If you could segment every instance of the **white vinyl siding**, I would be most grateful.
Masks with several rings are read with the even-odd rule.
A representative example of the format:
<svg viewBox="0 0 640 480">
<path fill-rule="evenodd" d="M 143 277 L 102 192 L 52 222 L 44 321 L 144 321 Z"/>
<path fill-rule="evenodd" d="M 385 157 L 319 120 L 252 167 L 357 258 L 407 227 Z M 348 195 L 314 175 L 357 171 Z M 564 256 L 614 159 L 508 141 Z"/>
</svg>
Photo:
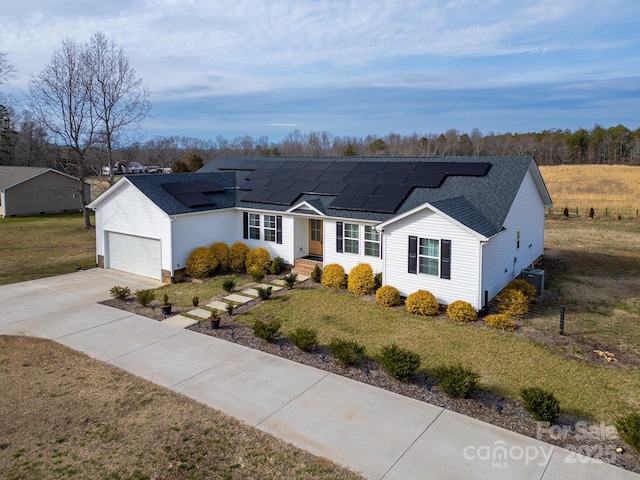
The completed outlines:
<svg viewBox="0 0 640 480">
<path fill-rule="evenodd" d="M 457 300 L 465 300 L 478 309 L 479 269 L 479 239 L 470 232 L 444 217 L 426 209 L 386 226 L 383 237 L 383 256 L 385 260 L 385 269 L 383 277 L 383 284 L 397 287 L 403 297 L 422 289 L 431 291 L 440 303 L 447 304 Z M 450 265 L 450 280 L 439 276 L 408 272 L 408 248 L 410 236 L 441 241 L 446 239 L 451 241 Z"/>
</svg>

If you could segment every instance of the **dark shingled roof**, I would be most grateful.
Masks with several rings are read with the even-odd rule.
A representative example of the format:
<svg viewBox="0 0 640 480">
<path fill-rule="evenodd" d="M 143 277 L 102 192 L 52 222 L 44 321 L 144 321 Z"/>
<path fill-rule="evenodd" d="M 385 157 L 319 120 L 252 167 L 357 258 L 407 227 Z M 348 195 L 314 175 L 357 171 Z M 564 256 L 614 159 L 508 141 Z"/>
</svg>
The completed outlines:
<svg viewBox="0 0 640 480">
<path fill-rule="evenodd" d="M 127 176 L 128 180 L 139 189 L 164 211 L 171 215 L 235 207 L 283 212 L 304 201 L 308 203 L 327 216 L 384 222 L 428 203 L 466 226 L 487 237 L 499 232 L 529 167 L 534 161 L 532 157 L 379 157 L 372 158 L 342 157 L 218 157 L 206 165 L 196 173 L 184 174 Z M 267 166 L 272 170 L 320 170 L 337 177 L 342 172 L 349 172 L 357 162 L 364 163 L 360 170 L 380 168 L 373 163 L 384 163 L 384 183 L 402 182 L 402 172 L 415 170 L 416 165 L 425 164 L 426 169 L 445 169 L 455 172 L 468 163 L 489 163 L 490 167 L 485 175 L 462 175 L 451 173 L 445 177 L 441 184 L 430 187 L 413 187 L 393 213 L 332 208 L 336 195 L 320 195 L 312 193 L 302 193 L 289 204 L 246 202 L 241 200 L 249 193 L 248 189 L 253 181 L 256 197 L 260 197 L 260 189 L 265 188 L 266 182 L 258 178 L 263 171 L 255 172 L 250 181 L 245 180 L 254 170 Z M 162 183 L 205 181 L 214 182 L 225 188 L 223 193 L 203 193 L 210 198 L 212 205 L 188 207 L 162 187 Z M 411 177 L 403 183 L 413 183 L 415 178 Z M 484 172 L 481 164 L 477 170 Z"/>
</svg>

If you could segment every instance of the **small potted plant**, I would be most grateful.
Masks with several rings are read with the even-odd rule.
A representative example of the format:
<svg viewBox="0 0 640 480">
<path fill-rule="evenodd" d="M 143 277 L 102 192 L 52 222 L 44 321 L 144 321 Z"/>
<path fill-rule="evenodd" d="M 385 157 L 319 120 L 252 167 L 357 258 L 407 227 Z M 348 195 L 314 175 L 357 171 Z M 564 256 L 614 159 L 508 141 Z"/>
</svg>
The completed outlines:
<svg viewBox="0 0 640 480">
<path fill-rule="evenodd" d="M 161 306 L 161 310 L 164 315 L 167 315 L 171 313 L 172 304 L 169 303 L 169 299 L 168 294 L 165 293 L 163 297 L 162 303 Z"/>
<path fill-rule="evenodd" d="M 219 329 L 220 325 L 220 319 L 217 312 L 214 310 L 212 310 L 209 319 L 211 329 Z"/>
<path fill-rule="evenodd" d="M 194 307 L 197 307 L 199 304 L 199 297 L 197 296 L 193 296 L 192 299 L 192 303 Z"/>
</svg>

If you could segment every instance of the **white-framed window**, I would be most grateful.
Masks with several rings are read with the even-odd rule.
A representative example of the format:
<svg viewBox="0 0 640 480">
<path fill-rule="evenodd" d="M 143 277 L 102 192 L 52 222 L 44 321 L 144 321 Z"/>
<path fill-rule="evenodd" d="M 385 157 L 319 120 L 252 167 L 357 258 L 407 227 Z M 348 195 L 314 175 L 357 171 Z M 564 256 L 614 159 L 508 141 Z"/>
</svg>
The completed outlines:
<svg viewBox="0 0 640 480">
<path fill-rule="evenodd" d="M 365 226 L 364 235 L 364 252 L 365 256 L 380 257 L 380 233 L 372 226 Z"/>
<path fill-rule="evenodd" d="M 249 238 L 251 239 L 260 240 L 260 214 L 249 213 L 248 224 L 249 234 Z"/>
<path fill-rule="evenodd" d="M 263 219 L 264 221 L 264 241 L 276 242 L 276 215 L 264 215 Z"/>
<path fill-rule="evenodd" d="M 440 240 L 420 238 L 419 240 L 418 259 L 419 272 L 425 274 L 439 276 L 440 252 Z"/>
<path fill-rule="evenodd" d="M 359 225 L 355 224 L 345 223 L 344 226 L 344 252 L 358 254 L 359 252 Z"/>
</svg>

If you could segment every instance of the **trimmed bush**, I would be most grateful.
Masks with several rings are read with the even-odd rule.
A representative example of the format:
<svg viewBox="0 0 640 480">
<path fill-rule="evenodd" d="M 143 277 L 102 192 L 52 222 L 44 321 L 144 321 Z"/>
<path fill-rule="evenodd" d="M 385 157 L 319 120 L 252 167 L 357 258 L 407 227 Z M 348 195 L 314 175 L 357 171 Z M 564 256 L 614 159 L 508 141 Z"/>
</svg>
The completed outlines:
<svg viewBox="0 0 640 480">
<path fill-rule="evenodd" d="M 379 288 L 376 292 L 376 303 L 387 307 L 391 307 L 396 306 L 401 304 L 401 299 L 399 291 L 395 287 L 391 286 L 385 286 Z"/>
<path fill-rule="evenodd" d="M 232 292 L 237 284 L 237 280 L 234 278 L 226 278 L 222 283 L 222 288 L 227 292 Z"/>
<path fill-rule="evenodd" d="M 407 312 L 425 316 L 431 316 L 439 314 L 439 306 L 437 301 L 433 294 L 425 290 L 419 290 L 411 294 L 407 298 L 405 302 Z"/>
<path fill-rule="evenodd" d="M 271 265 L 271 258 L 269 252 L 265 249 L 261 247 L 257 247 L 249 251 L 246 256 L 245 266 L 247 271 L 248 272 L 255 268 L 263 270 L 266 273 L 269 269 Z"/>
<path fill-rule="evenodd" d="M 275 338 L 281 327 L 281 323 L 278 321 L 264 322 L 256 319 L 252 327 L 255 336 L 262 339 L 269 341 L 273 340 Z"/>
<path fill-rule="evenodd" d="M 513 319 L 521 319 L 525 316 L 529 309 L 529 303 L 524 295 L 520 290 L 510 289 L 505 289 L 500 293 L 498 294 L 496 298 L 498 302 L 497 311 Z"/>
<path fill-rule="evenodd" d="M 199 297 L 197 296 L 193 296 L 192 299 L 192 304 L 195 308 L 196 307 L 199 305 Z"/>
<path fill-rule="evenodd" d="M 234 308 L 235 308 L 234 304 L 230 303 L 227 303 L 226 308 L 225 306 L 226 311 L 229 316 L 233 315 Z"/>
<path fill-rule="evenodd" d="M 374 290 L 375 284 L 375 280 L 372 268 L 369 264 L 363 263 L 352 268 L 348 276 L 348 291 L 353 294 L 358 295 L 365 295 L 370 293 Z"/>
<path fill-rule="evenodd" d="M 255 265 L 247 269 L 247 273 L 252 277 L 254 281 L 260 281 L 264 278 L 266 274 L 265 270 Z"/>
<path fill-rule="evenodd" d="M 402 348 L 394 344 L 383 347 L 377 359 L 378 362 L 390 376 L 401 381 L 406 381 L 419 370 L 421 360 L 420 355 L 407 349 Z"/>
<path fill-rule="evenodd" d="M 539 387 L 528 387 L 521 389 L 520 394 L 524 408 L 533 416 L 534 420 L 550 422 L 552 425 L 557 419 L 560 412 L 560 406 L 559 402 L 552 393 Z"/>
<path fill-rule="evenodd" d="M 206 278 L 213 274 L 218 265 L 217 260 L 212 253 L 210 248 L 204 247 L 198 247 L 192 251 L 187 260 L 185 271 L 185 274 L 190 277 L 197 278 Z"/>
<path fill-rule="evenodd" d="M 509 331 L 513 331 L 515 328 L 515 322 L 505 314 L 493 314 L 485 317 L 484 320 L 490 327 Z"/>
<path fill-rule="evenodd" d="M 124 299 L 128 297 L 131 293 L 130 288 L 128 287 L 115 286 L 110 289 L 110 294 L 112 298 L 120 299 Z"/>
<path fill-rule="evenodd" d="M 229 267 L 231 271 L 239 273 L 244 273 L 246 270 L 246 257 L 250 250 L 246 244 L 242 242 L 236 242 L 230 247 L 229 258 Z"/>
<path fill-rule="evenodd" d="M 282 271 L 284 268 L 285 263 L 281 256 L 276 256 L 271 263 L 270 267 L 269 268 L 269 272 L 274 275 L 279 275 Z"/>
<path fill-rule="evenodd" d="M 514 279 L 505 286 L 504 290 L 510 289 L 515 290 L 521 291 L 529 304 L 533 303 L 535 301 L 537 292 L 535 287 L 522 279 Z"/>
<path fill-rule="evenodd" d="M 291 273 L 283 277 L 288 289 L 293 289 L 295 284 L 296 283 L 298 274 L 296 273 Z"/>
<path fill-rule="evenodd" d="M 634 412 L 632 413 L 618 417 L 615 422 L 616 428 L 621 438 L 640 453 L 640 412 Z"/>
<path fill-rule="evenodd" d="M 328 264 L 325 268 L 322 274 L 322 286 L 333 289 L 343 289 L 346 287 L 346 283 L 345 272 L 342 266 L 338 264 Z"/>
<path fill-rule="evenodd" d="M 230 262 L 230 251 L 229 247 L 226 243 L 222 242 L 216 242 L 210 245 L 210 249 L 214 257 L 218 262 L 218 272 L 226 272 L 229 270 Z"/>
<path fill-rule="evenodd" d="M 300 349 L 304 351 L 309 351 L 318 344 L 317 332 L 313 329 L 301 327 L 296 329 L 289 335 L 289 339 L 293 345 Z"/>
<path fill-rule="evenodd" d="M 266 287 L 257 287 L 256 290 L 260 299 L 263 300 L 268 300 L 270 297 L 272 293 L 272 288 L 273 287 L 270 286 Z"/>
<path fill-rule="evenodd" d="M 458 300 L 448 305 L 446 312 L 449 317 L 453 320 L 461 322 L 466 322 L 475 321 L 477 318 L 477 313 L 473 307 L 469 303 L 464 301 Z"/>
<path fill-rule="evenodd" d="M 439 382 L 439 387 L 449 396 L 457 398 L 467 398 L 480 387 L 478 381 L 480 377 L 478 373 L 459 364 L 455 365 L 437 367 L 434 372 Z"/>
<path fill-rule="evenodd" d="M 322 279 L 322 270 L 317 263 L 311 273 L 311 278 L 314 283 L 320 283 Z"/>
<path fill-rule="evenodd" d="M 382 287 L 383 280 L 382 273 L 383 272 L 379 272 L 374 275 L 374 292 L 377 292 L 378 289 Z"/>
<path fill-rule="evenodd" d="M 153 291 L 151 290 L 137 290 L 135 293 L 138 302 L 141 306 L 146 307 L 155 299 L 155 295 Z"/>
<path fill-rule="evenodd" d="M 355 364 L 364 358 L 366 350 L 364 346 L 355 341 L 351 341 L 335 338 L 330 343 L 328 346 L 333 356 L 337 359 L 344 365 L 353 365 Z"/>
</svg>

